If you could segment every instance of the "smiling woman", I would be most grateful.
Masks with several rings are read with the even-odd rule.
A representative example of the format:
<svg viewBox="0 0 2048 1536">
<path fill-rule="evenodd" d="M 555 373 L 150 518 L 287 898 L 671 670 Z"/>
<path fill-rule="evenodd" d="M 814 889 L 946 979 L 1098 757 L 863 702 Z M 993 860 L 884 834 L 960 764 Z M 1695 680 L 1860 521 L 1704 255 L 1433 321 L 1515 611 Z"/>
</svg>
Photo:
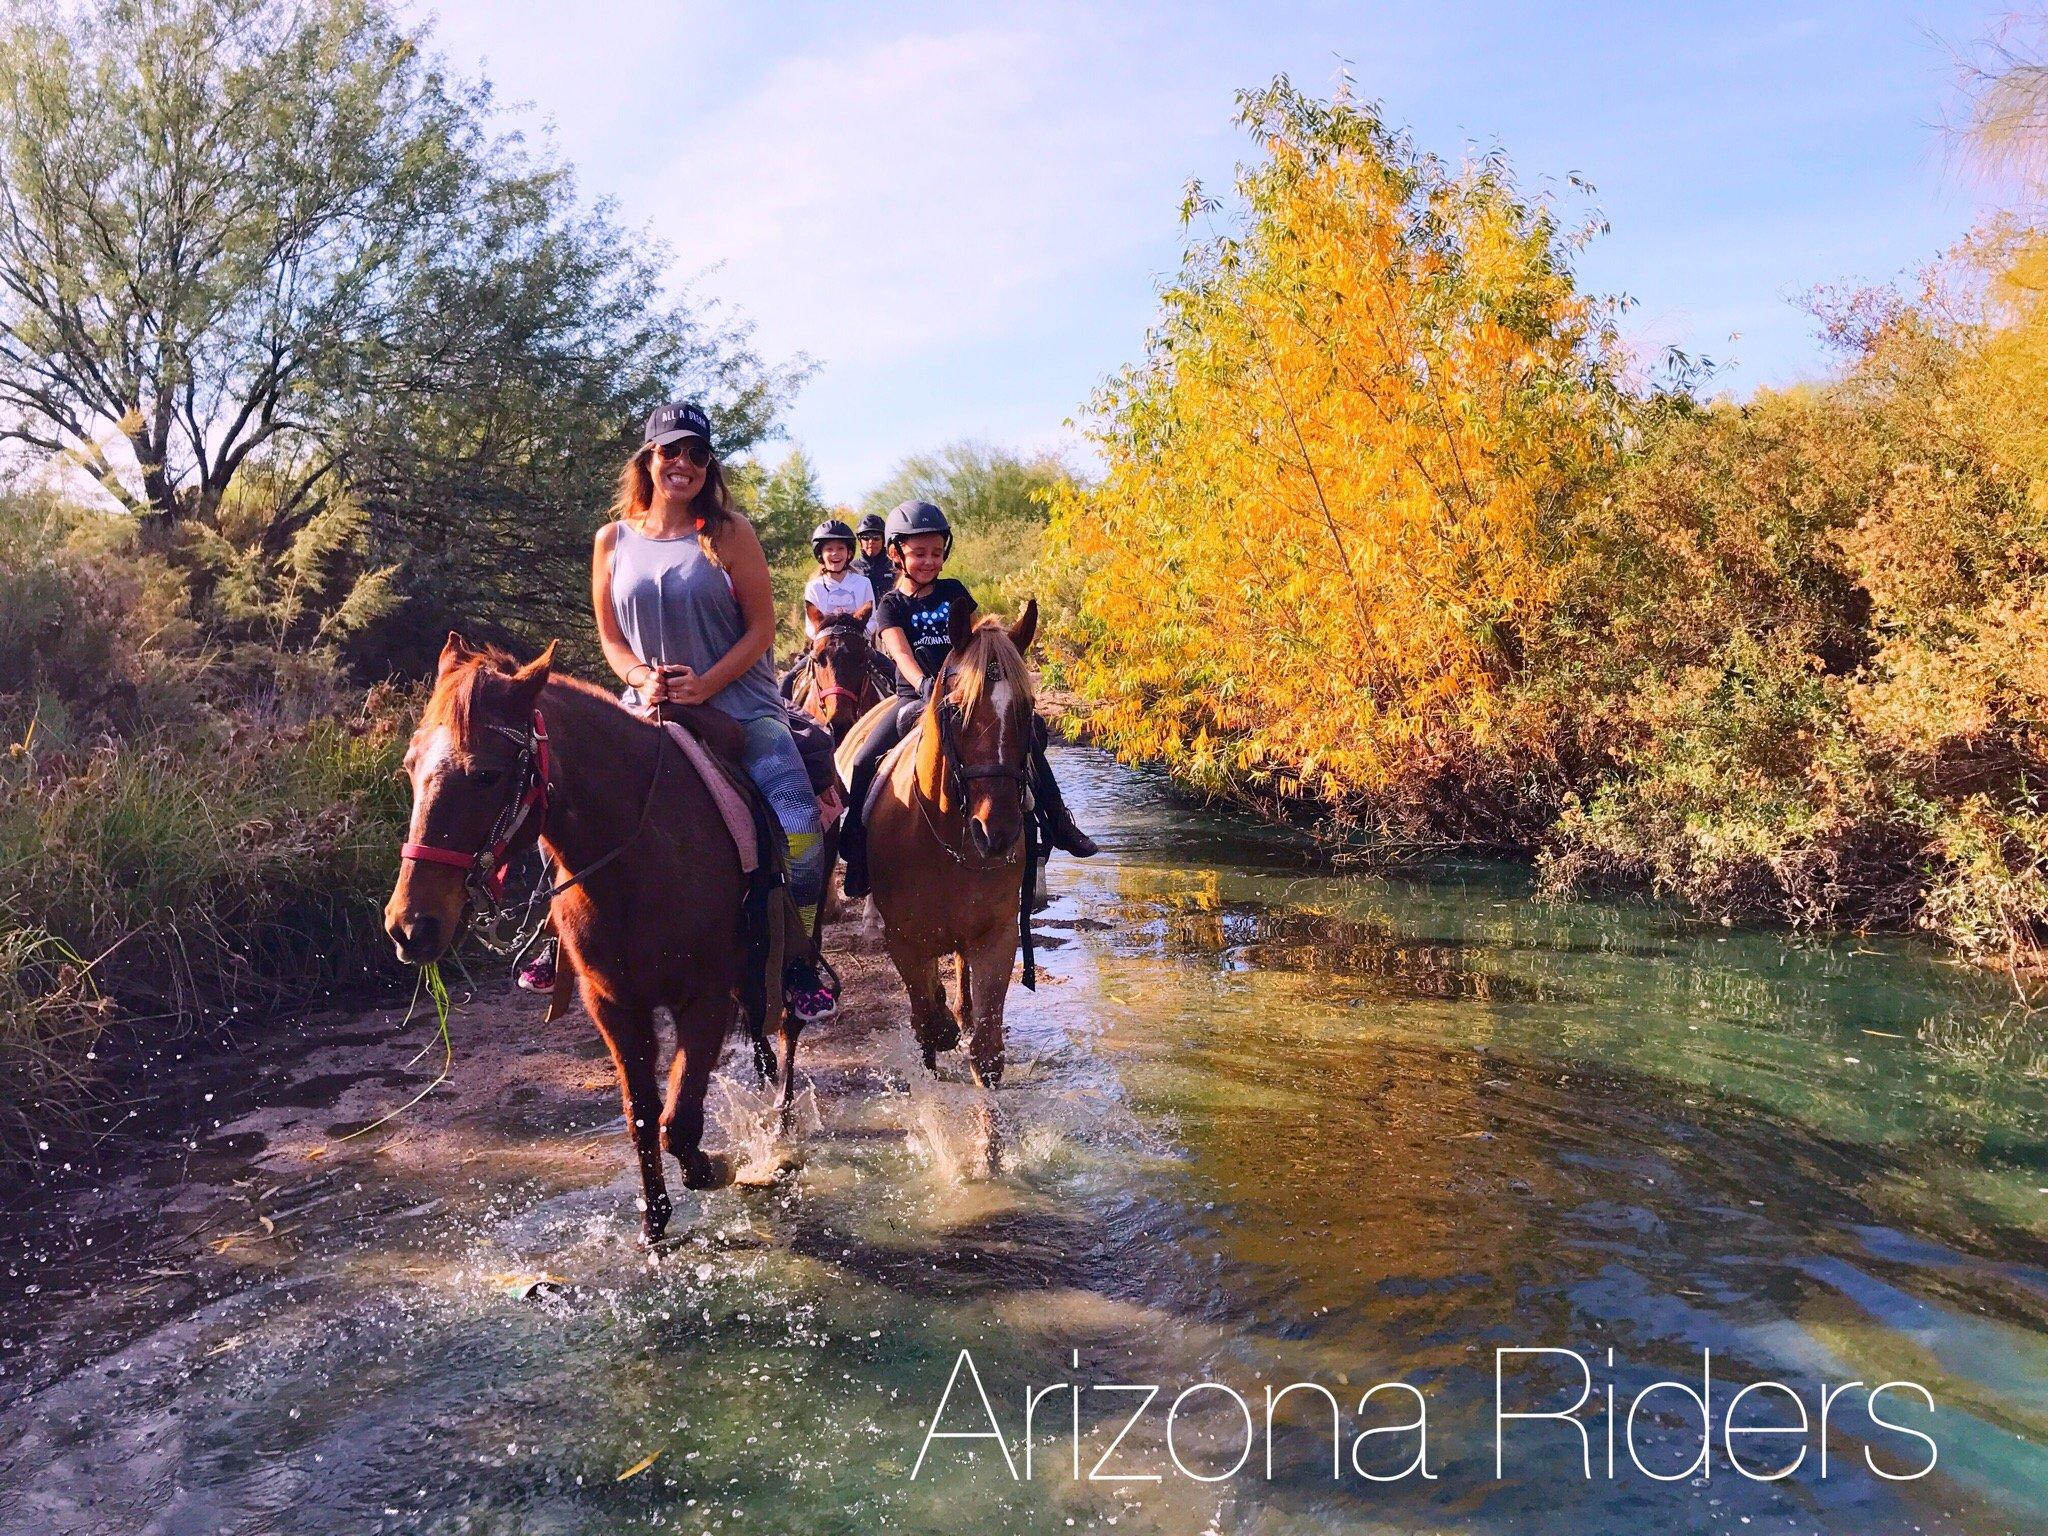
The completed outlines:
<svg viewBox="0 0 2048 1536">
<path fill-rule="evenodd" d="M 611 522 L 598 532 L 593 546 L 591 592 L 596 627 L 606 660 L 625 687 L 622 703 L 657 713 L 674 706 L 708 706 L 735 720 L 744 736 L 740 760 L 773 811 L 788 845 L 790 890 L 809 925 L 826 880 L 820 807 L 787 718 L 770 657 L 775 625 L 774 602 L 767 560 L 751 523 L 732 508 L 705 411 L 692 402 L 663 405 L 647 419 L 642 445 L 622 469 Z M 793 959 L 785 983 L 788 1005 L 803 1019 L 823 1018 L 833 1011 L 836 999 L 808 958 Z"/>
</svg>

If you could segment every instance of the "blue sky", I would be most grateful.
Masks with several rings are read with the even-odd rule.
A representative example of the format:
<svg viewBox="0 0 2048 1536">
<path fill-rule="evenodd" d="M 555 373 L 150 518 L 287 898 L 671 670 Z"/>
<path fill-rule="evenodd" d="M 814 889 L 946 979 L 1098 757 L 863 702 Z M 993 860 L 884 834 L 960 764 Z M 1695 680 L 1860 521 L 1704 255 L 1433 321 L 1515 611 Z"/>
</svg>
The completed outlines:
<svg viewBox="0 0 2048 1536">
<path fill-rule="evenodd" d="M 1176 266 L 1180 189 L 1191 176 L 1220 189 L 1251 147 L 1232 123 L 1232 91 L 1284 73 L 1323 90 L 1348 66 L 1358 90 L 1441 154 L 1498 142 L 1531 188 L 1584 176 L 1612 227 L 1580 263 L 1586 286 L 1635 299 L 1625 330 L 1645 356 L 1675 344 L 1725 363 L 1718 385 L 1739 392 L 1820 372 L 1829 362 L 1797 300 L 1815 286 L 1906 277 L 1969 229 L 1985 194 L 1956 166 L 1940 124 L 1955 112 L 1955 54 L 1993 30 L 2004 8 L 1978 4 L 1657 4 L 832 5 L 716 6 L 644 0 L 443 0 L 436 37 L 455 66 L 487 72 L 521 123 L 545 125 L 592 193 L 673 248 L 677 277 L 750 318 L 768 355 L 809 354 L 820 366 L 787 417 L 832 499 L 852 500 L 906 454 L 960 437 L 1076 451 L 1075 419 L 1101 377 L 1140 354 L 1160 279 Z"/>
</svg>

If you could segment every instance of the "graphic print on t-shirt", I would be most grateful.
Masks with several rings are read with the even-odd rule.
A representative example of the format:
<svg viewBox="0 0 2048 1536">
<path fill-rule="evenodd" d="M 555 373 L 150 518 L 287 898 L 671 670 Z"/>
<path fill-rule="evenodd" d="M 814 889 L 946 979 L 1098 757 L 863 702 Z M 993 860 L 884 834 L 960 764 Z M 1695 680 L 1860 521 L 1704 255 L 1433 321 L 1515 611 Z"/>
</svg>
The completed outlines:
<svg viewBox="0 0 2048 1536">
<path fill-rule="evenodd" d="M 907 616 L 909 621 L 908 631 L 913 652 L 921 655 L 934 646 L 942 650 L 950 648 L 950 616 L 952 603 L 950 597 L 940 597 L 929 606 L 911 608 Z"/>
</svg>

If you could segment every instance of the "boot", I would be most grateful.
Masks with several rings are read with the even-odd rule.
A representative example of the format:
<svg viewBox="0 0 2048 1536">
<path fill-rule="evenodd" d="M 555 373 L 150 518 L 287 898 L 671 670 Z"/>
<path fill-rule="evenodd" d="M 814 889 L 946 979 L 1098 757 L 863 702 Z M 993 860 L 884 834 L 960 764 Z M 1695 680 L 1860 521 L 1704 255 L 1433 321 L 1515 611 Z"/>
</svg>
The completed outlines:
<svg viewBox="0 0 2048 1536">
<path fill-rule="evenodd" d="M 1041 826 L 1047 846 L 1084 858 L 1092 856 L 1099 852 L 1099 845 L 1074 823 L 1062 800 L 1040 800 L 1038 807 Z"/>
<path fill-rule="evenodd" d="M 1042 732 L 1034 741 L 1032 756 L 1032 789 L 1038 817 L 1047 845 L 1085 859 L 1099 852 L 1099 846 L 1073 822 L 1045 754 Z"/>
<path fill-rule="evenodd" d="M 868 896 L 870 891 L 867 864 L 867 851 L 865 831 L 855 807 L 850 807 L 840 827 L 839 855 L 843 863 L 842 886 L 845 895 L 850 901 Z"/>
</svg>

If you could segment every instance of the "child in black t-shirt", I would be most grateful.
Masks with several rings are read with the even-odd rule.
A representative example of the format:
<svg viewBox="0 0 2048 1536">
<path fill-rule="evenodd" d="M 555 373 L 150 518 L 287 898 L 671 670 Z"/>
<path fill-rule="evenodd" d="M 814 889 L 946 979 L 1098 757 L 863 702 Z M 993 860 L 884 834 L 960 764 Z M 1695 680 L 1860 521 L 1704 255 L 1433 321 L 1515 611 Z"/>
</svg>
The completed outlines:
<svg viewBox="0 0 2048 1536">
<path fill-rule="evenodd" d="M 876 605 L 877 648 L 896 665 L 898 709 L 878 721 L 855 757 L 848 786 L 849 800 L 839 850 L 845 862 L 844 887 L 849 898 L 868 894 L 864 816 L 866 797 L 882 758 L 918 719 L 950 651 L 954 613 L 971 616 L 978 605 L 964 584 L 941 574 L 953 538 L 944 511 L 929 502 L 906 502 L 889 514 L 886 542 L 901 574 Z M 1097 845 L 1074 825 L 1045 757 L 1043 724 L 1035 719 L 1030 766 L 1034 805 L 1049 845 L 1085 858 L 1097 852 Z"/>
</svg>

